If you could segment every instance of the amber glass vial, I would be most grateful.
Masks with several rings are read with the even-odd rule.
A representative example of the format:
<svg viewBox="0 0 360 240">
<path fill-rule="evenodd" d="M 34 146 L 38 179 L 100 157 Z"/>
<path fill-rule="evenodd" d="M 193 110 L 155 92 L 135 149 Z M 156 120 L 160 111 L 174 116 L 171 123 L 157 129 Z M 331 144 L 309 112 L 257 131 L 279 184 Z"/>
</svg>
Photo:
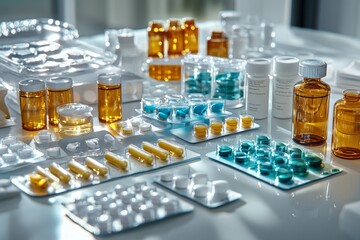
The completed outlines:
<svg viewBox="0 0 360 240">
<path fill-rule="evenodd" d="M 344 91 L 344 97 L 336 102 L 334 106 L 333 117 L 332 147 L 332 151 L 334 155 L 341 158 L 348 159 L 360 159 L 360 91 L 348 89 Z"/>
<path fill-rule="evenodd" d="M 121 86 L 120 75 L 115 73 L 103 73 L 98 76 L 98 113 L 99 121 L 108 123 L 109 122 L 114 122 L 122 119 L 122 107 L 121 90 Z"/>
<path fill-rule="evenodd" d="M 210 56 L 222 57 L 227 58 L 228 56 L 228 39 L 222 31 L 212 31 L 212 33 L 210 37 L 208 37 L 207 42 L 207 55 Z"/>
<path fill-rule="evenodd" d="M 23 80 L 19 82 L 20 109 L 22 124 L 22 128 L 26 130 L 34 131 L 38 130 L 45 129 L 47 125 L 46 122 L 46 95 L 45 82 L 41 80 L 35 79 L 26 79 L 28 80 Z"/>
<path fill-rule="evenodd" d="M 184 52 L 184 32 L 182 28 L 181 29 L 181 24 L 179 19 L 169 19 L 168 21 L 168 25 L 166 34 L 168 43 L 168 50 L 167 52 L 169 57 L 174 57 L 181 56 Z"/>
<path fill-rule="evenodd" d="M 181 62 L 176 59 L 169 58 L 161 59 L 151 59 L 149 58 L 147 64 L 148 62 L 148 69 L 149 73 L 148 73 L 151 78 L 162 81 L 166 81 L 181 80 Z"/>
<path fill-rule="evenodd" d="M 327 64 L 323 61 L 315 59 L 307 59 L 300 62 L 299 72 L 303 79 L 294 86 L 293 91 L 292 133 L 292 137 L 295 142 L 304 145 L 313 146 L 320 145 L 326 142 L 327 138 L 327 131 L 330 94 L 330 86 L 322 81 L 321 78 L 326 76 Z"/>
<path fill-rule="evenodd" d="M 72 78 L 64 77 L 54 77 L 46 81 L 47 95 L 47 106 L 48 120 L 50 124 L 54 125 L 58 125 L 59 120 L 58 119 L 57 107 L 68 103 L 72 103 L 74 101 L 73 96 L 73 82 Z"/>
<path fill-rule="evenodd" d="M 154 20 L 149 23 L 149 27 L 147 28 L 148 38 L 148 57 L 158 58 L 162 58 L 164 57 L 165 49 L 165 34 L 164 27 L 162 21 Z"/>
<path fill-rule="evenodd" d="M 199 30 L 197 26 L 195 24 L 195 19 L 193 18 L 185 18 L 184 20 L 183 18 L 183 23 L 182 28 L 184 32 L 184 49 L 185 53 L 189 53 L 196 54 L 199 52 L 199 42 L 198 44 L 199 38 Z"/>
</svg>

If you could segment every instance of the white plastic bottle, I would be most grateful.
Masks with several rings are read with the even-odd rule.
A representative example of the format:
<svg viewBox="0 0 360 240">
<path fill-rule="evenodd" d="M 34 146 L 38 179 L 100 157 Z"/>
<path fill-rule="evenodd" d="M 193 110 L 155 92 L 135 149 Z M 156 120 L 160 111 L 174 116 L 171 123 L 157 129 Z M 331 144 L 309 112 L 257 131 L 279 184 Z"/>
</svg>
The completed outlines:
<svg viewBox="0 0 360 240">
<path fill-rule="evenodd" d="M 299 73 L 299 59 L 295 57 L 289 56 L 275 56 L 274 59 L 274 65 L 273 88 L 272 111 L 272 116 L 278 118 L 291 118 L 292 114 L 292 102 L 293 88 L 294 84 L 300 80 Z"/>
<path fill-rule="evenodd" d="M 264 119 L 268 117 L 269 96 L 270 76 L 271 66 L 271 62 L 269 59 L 261 58 L 257 58 L 255 59 L 248 59 L 246 67 L 246 82 L 247 86 L 246 95 L 246 113 L 253 116 L 256 119 Z"/>
</svg>

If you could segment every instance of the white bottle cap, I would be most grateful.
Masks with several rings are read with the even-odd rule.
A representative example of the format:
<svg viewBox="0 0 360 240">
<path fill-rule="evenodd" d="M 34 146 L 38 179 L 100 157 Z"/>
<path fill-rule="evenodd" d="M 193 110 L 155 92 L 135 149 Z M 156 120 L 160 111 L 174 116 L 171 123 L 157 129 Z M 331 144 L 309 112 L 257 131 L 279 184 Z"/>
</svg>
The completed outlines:
<svg viewBox="0 0 360 240">
<path fill-rule="evenodd" d="M 321 78 L 326 76 L 327 69 L 327 65 L 326 62 L 323 61 L 318 59 L 307 59 L 302 61 L 301 61 L 299 65 L 299 74 L 304 77 L 307 78 Z"/>
<path fill-rule="evenodd" d="M 48 79 L 46 82 L 46 87 L 51 90 L 66 90 L 72 88 L 73 84 L 73 82 L 72 78 L 66 77 L 55 77 Z"/>
<path fill-rule="evenodd" d="M 103 73 L 98 76 L 98 82 L 99 84 L 108 85 L 119 85 L 121 82 L 121 75 L 116 73 Z"/>
<path fill-rule="evenodd" d="M 299 59 L 295 57 L 289 56 L 275 56 L 274 59 L 274 74 L 281 76 L 291 76 L 298 75 L 299 69 Z"/>
<path fill-rule="evenodd" d="M 246 71 L 249 75 L 256 76 L 260 77 L 269 75 L 270 74 L 271 66 L 271 61 L 267 59 L 263 58 L 253 58 L 255 59 L 251 59 L 247 60 Z"/>
<path fill-rule="evenodd" d="M 29 92 L 35 92 L 43 90 L 45 90 L 45 85 L 44 81 L 37 79 L 27 79 L 19 82 L 19 89 L 20 91 Z"/>
</svg>

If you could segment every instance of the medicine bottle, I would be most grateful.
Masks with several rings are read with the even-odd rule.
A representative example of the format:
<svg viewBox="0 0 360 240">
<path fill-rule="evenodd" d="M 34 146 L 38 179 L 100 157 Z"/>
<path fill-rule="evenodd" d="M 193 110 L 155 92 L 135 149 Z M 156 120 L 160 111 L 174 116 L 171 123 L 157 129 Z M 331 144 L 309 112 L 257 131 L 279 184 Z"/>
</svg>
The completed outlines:
<svg viewBox="0 0 360 240">
<path fill-rule="evenodd" d="M 41 80 L 37 79 L 29 79 L 25 80 L 19 82 L 20 111 L 21 114 L 22 126 L 23 129 L 32 131 L 37 130 L 45 129 L 47 125 L 46 122 L 46 95 L 45 82 Z"/>
<path fill-rule="evenodd" d="M 359 90 L 348 89 L 344 91 L 344 97 L 336 102 L 334 105 L 333 118 L 332 145 L 332 152 L 338 157 L 348 159 L 360 159 L 360 94 Z"/>
<path fill-rule="evenodd" d="M 299 69 L 299 59 L 295 57 L 287 56 L 277 56 L 273 58 L 274 63 L 273 86 L 272 112 L 272 116 L 278 118 L 291 118 L 292 114 L 292 104 L 293 86 L 299 81 L 299 77 L 298 73 Z"/>
<path fill-rule="evenodd" d="M 228 56 L 228 39 L 225 35 L 224 32 L 217 30 L 214 31 L 213 30 L 211 36 L 207 38 L 207 55 L 210 56 L 222 57 L 227 58 Z"/>
<path fill-rule="evenodd" d="M 121 90 L 121 86 L 120 75 L 115 73 L 103 73 L 98 76 L 98 113 L 99 121 L 104 122 L 114 122 L 122 119 L 122 107 Z"/>
<path fill-rule="evenodd" d="M 330 91 L 330 86 L 320 79 L 326 76 L 327 66 L 326 62 L 315 59 L 307 59 L 300 62 L 299 67 L 299 73 L 303 78 L 303 80 L 294 85 L 293 92 L 293 104 L 292 127 L 292 137 L 295 142 L 300 144 L 312 146 L 320 145 L 326 142 L 327 138 L 328 113 L 329 109 Z"/>
<path fill-rule="evenodd" d="M 73 82 L 72 78 L 64 77 L 54 77 L 46 81 L 47 95 L 47 105 L 48 119 L 49 123 L 53 125 L 57 125 L 58 123 L 58 114 L 56 108 L 64 104 L 71 103 L 73 102 Z"/>
<path fill-rule="evenodd" d="M 231 37 L 232 31 L 232 27 L 235 25 L 240 25 L 241 23 L 241 13 L 237 11 L 220 11 L 219 14 L 220 21 L 222 29 L 228 37 Z"/>
<path fill-rule="evenodd" d="M 148 57 L 158 58 L 162 58 L 164 57 L 165 49 L 165 33 L 163 25 L 163 22 L 159 20 L 153 20 L 155 21 L 150 21 L 149 26 L 147 29 L 148 39 Z"/>
<path fill-rule="evenodd" d="M 175 57 L 180 56 L 183 54 L 184 48 L 184 32 L 182 28 L 181 29 L 181 24 L 179 19 L 169 19 L 168 22 L 167 30 L 166 35 L 168 43 L 168 51 L 167 53 L 169 57 Z"/>
<path fill-rule="evenodd" d="M 183 23 L 182 27 L 184 35 L 184 49 L 185 53 L 189 53 L 196 54 L 199 52 L 199 45 L 198 41 L 199 36 L 199 32 L 198 28 L 195 24 L 195 19 L 193 18 L 185 18 L 184 20 L 183 18 Z"/>
<path fill-rule="evenodd" d="M 269 93 L 270 78 L 271 62 L 270 60 L 263 58 L 257 58 L 255 59 L 248 59 L 246 67 L 246 82 L 247 86 L 246 93 L 246 114 L 251 115 L 256 119 L 264 119 L 268 117 Z"/>
</svg>

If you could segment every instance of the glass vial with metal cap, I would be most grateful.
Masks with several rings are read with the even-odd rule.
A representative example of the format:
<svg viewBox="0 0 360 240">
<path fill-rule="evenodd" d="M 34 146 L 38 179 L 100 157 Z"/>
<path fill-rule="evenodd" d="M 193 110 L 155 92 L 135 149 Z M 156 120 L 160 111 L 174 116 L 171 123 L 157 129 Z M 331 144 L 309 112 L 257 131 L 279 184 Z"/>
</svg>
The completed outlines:
<svg viewBox="0 0 360 240">
<path fill-rule="evenodd" d="M 168 43 L 168 50 L 167 52 L 169 57 L 177 57 L 182 55 L 184 50 L 184 32 L 182 28 L 181 29 L 181 24 L 179 19 L 169 19 L 168 22 L 167 30 L 166 35 Z"/>
<path fill-rule="evenodd" d="M 343 92 L 344 97 L 336 102 L 334 105 L 333 117 L 332 146 L 332 150 L 333 154 L 340 158 L 349 159 L 360 159 L 360 90 L 348 89 Z"/>
<path fill-rule="evenodd" d="M 274 64 L 273 83 L 272 116 L 278 118 L 291 118 L 292 114 L 292 104 L 293 86 L 298 82 L 300 77 L 298 73 L 299 69 L 299 59 L 295 57 L 289 56 L 276 56 L 273 60 Z"/>
<path fill-rule="evenodd" d="M 326 62 L 316 59 L 307 59 L 300 62 L 299 67 L 299 74 L 304 78 L 293 87 L 293 102 L 292 125 L 292 137 L 295 142 L 304 145 L 314 146 L 324 144 L 327 139 L 327 134 L 328 118 L 330 95 L 330 86 L 320 79 L 326 76 L 327 66 Z"/>
<path fill-rule="evenodd" d="M 72 78 L 66 77 L 54 77 L 46 81 L 47 95 L 47 104 L 48 120 L 50 124 L 54 125 L 58 125 L 59 120 L 58 119 L 57 107 L 68 103 L 72 103 L 74 101 L 73 96 L 73 82 Z"/>
<path fill-rule="evenodd" d="M 268 117 L 269 95 L 270 78 L 271 62 L 270 60 L 263 58 L 258 58 L 256 59 L 250 59 L 247 61 L 246 70 L 246 114 L 251 115 L 256 119 L 264 119 Z"/>
<path fill-rule="evenodd" d="M 98 113 L 99 121 L 104 122 L 114 122 L 122 119 L 122 107 L 121 90 L 121 86 L 120 75 L 116 73 L 103 73 L 98 76 Z"/>
<path fill-rule="evenodd" d="M 207 38 L 207 55 L 210 56 L 222 57 L 227 58 L 228 56 L 228 39 L 223 31 L 221 31 L 215 30 L 214 32 L 213 30 L 211 36 Z"/>
<path fill-rule="evenodd" d="M 23 129 L 33 131 L 38 130 L 45 129 L 47 125 L 46 122 L 46 92 L 45 85 L 44 81 L 37 79 L 29 79 L 25 80 L 19 82 L 20 111 L 21 114 L 22 126 Z"/>
<path fill-rule="evenodd" d="M 183 18 L 183 23 L 182 28 L 184 32 L 184 47 L 185 53 L 189 53 L 196 54 L 199 52 L 199 32 L 198 28 L 195 24 L 195 19 L 193 18 L 185 18 L 184 20 Z"/>
<path fill-rule="evenodd" d="M 165 49 L 165 33 L 164 29 L 163 22 L 159 20 L 153 20 L 155 21 L 150 21 L 149 26 L 147 29 L 148 39 L 148 57 L 158 58 L 162 58 L 164 57 Z"/>
</svg>

